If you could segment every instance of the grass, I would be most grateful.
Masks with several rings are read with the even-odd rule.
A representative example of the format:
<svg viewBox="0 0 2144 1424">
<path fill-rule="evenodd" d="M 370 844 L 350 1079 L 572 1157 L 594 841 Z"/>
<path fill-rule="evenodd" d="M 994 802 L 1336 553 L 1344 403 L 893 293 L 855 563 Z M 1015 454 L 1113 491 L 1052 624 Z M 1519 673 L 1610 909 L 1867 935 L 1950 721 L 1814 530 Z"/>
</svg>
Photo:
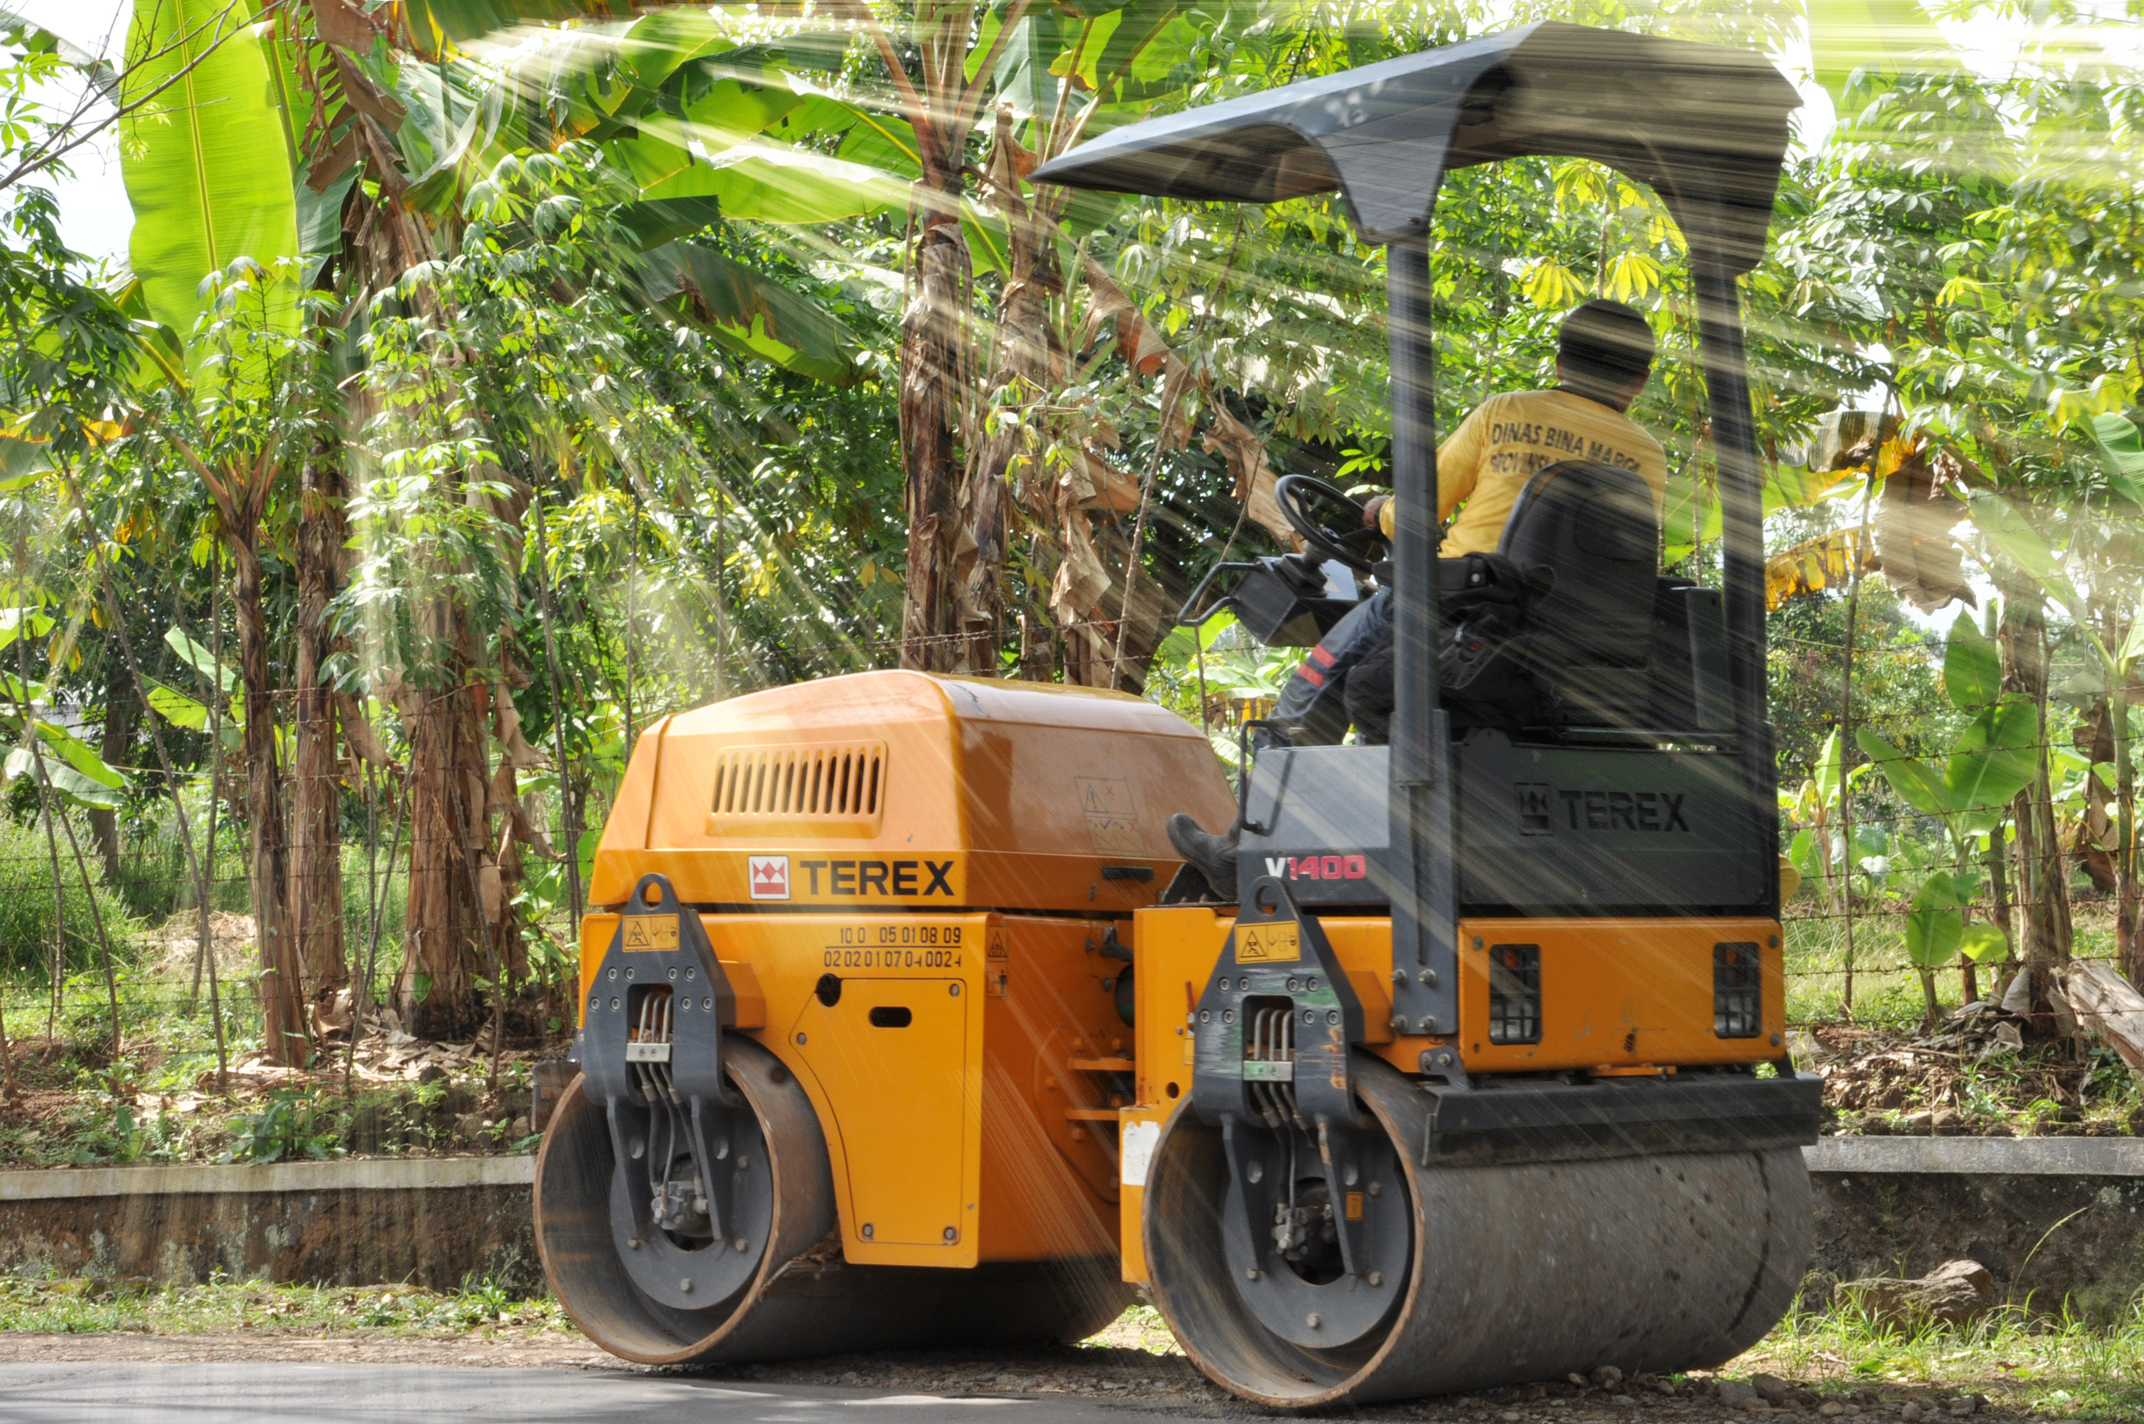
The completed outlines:
<svg viewBox="0 0 2144 1424">
<path fill-rule="evenodd" d="M 2144 1413 L 2144 1303 L 2126 1319 L 2109 1328 L 2093 1328 L 2075 1320 L 2031 1320 L 2018 1308 L 2004 1306 L 1964 1328 L 1937 1325 L 1910 1332 L 1880 1325 L 1852 1308 L 1790 1314 L 1757 1348 L 1722 1371 L 1739 1376 L 1763 1370 L 1832 1390 L 1874 1386 L 1912 1387 L 1985 1394 L 2006 1409 L 2058 1417 L 2137 1418 Z"/>
<path fill-rule="evenodd" d="M 1854 974 L 1853 1019 L 1868 1025 L 1901 1030 L 1918 1028 L 1926 1010 L 1920 980 L 1906 957 L 1902 916 L 1861 912 L 1854 917 L 1852 955 Z M 1834 917 L 1789 917 L 1784 920 L 1788 1022 L 1832 1021 L 1840 1018 L 1846 982 L 1847 936 L 1844 923 Z M 1962 998 L 1962 982 L 1956 969 L 1938 971 L 1938 992 L 1946 1007 L 1956 1007 Z M 1994 981 L 1983 971 L 1983 990 Z"/>
<path fill-rule="evenodd" d="M 1102 1331 L 1078 1344 L 1087 1348 L 1126 1348 L 1157 1355 L 1183 1355 L 1184 1351 L 1158 1310 L 1149 1305 L 1133 1305 Z"/>
<path fill-rule="evenodd" d="M 1899 1030 L 1918 1029 L 1926 1012 L 1919 976 L 1908 960 L 1904 940 L 1904 906 L 1889 901 L 1883 910 L 1861 909 L 1852 920 L 1853 1020 L 1873 1026 Z M 1806 891 L 1788 905 L 1784 919 L 1788 1022 L 1793 1023 L 1835 1021 L 1842 1017 L 1848 956 L 1845 921 L 1826 913 Z M 2072 952 L 2076 957 L 2105 959 L 2114 956 L 2113 912 L 2105 901 L 2073 902 Z M 1962 970 L 1954 963 L 1935 972 L 1938 1000 L 1947 1011 L 1964 1003 Z M 1980 995 L 1993 993 L 2000 966 L 1981 966 L 1975 972 Z"/>
<path fill-rule="evenodd" d="M 501 1334 L 532 1336 L 575 1330 L 562 1308 L 549 1296 L 520 1300 L 493 1282 L 471 1282 L 458 1291 L 442 1292 L 411 1286 L 326 1287 L 217 1280 L 202 1285 L 162 1286 L 154 1283 L 26 1276 L 0 1277 L 0 1332 L 59 1334 L 130 1332 L 170 1335 L 211 1334 L 259 1330 L 414 1337 L 440 1336 L 489 1338 Z"/>
</svg>

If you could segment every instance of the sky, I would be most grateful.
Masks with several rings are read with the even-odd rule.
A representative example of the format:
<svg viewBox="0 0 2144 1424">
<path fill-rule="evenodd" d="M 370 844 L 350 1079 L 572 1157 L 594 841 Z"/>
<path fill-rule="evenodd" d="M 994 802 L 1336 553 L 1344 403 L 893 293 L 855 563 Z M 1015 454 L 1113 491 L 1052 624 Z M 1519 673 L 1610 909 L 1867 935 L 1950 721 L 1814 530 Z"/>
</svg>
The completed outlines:
<svg viewBox="0 0 2144 1424">
<path fill-rule="evenodd" d="M 72 157 L 73 176 L 51 184 L 60 199 L 62 236 L 71 247 L 94 258 L 125 256 L 132 218 L 123 185 L 117 151 L 109 131 L 94 146 L 78 150 Z M 92 54 L 118 55 L 124 44 L 124 18 L 131 9 L 129 0 L 10 0 L 8 8 Z M 71 86 L 43 97 L 49 105 L 72 107 L 78 88 Z"/>
</svg>

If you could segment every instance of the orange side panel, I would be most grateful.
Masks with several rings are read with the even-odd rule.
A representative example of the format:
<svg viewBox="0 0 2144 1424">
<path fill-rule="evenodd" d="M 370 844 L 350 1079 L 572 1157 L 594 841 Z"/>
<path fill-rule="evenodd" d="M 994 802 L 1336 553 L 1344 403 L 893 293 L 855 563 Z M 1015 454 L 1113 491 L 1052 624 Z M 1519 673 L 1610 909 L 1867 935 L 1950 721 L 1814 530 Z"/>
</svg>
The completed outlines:
<svg viewBox="0 0 2144 1424">
<path fill-rule="evenodd" d="M 1115 1012 L 1115 978 L 1124 965 L 1099 953 L 1109 922 L 996 916 L 702 915 L 737 1000 L 738 1026 L 788 1064 L 815 1103 L 833 1164 L 846 1258 L 857 1263 L 945 1266 L 1105 1254 L 1116 1249 L 1116 1110 L 1131 1098 L 1132 1034 Z M 606 991 L 597 977 L 618 916 L 592 913 L 583 922 L 581 1004 Z M 824 974 L 842 981 L 835 1004 L 824 1004 L 815 990 Z"/>
<path fill-rule="evenodd" d="M 589 889 L 591 905 L 622 905 L 647 867 L 640 865 L 633 853 L 645 846 L 662 739 L 667 718 L 641 733 L 600 837 Z"/>
<path fill-rule="evenodd" d="M 1141 1231 L 1146 1166 L 1163 1122 L 1191 1090 L 1194 1043 L 1188 1026 L 1199 994 L 1211 973 L 1233 923 L 1233 918 L 1196 906 L 1144 909 L 1134 917 L 1137 1001 L 1136 1024 L 1137 1063 L 1135 1104 L 1120 1111 L 1118 1132 L 1122 1157 L 1119 1208 L 1122 1279 L 1139 1283 L 1147 1278 Z"/>
<path fill-rule="evenodd" d="M 1118 1163 L 1116 1109 L 1131 1100 L 1132 1032 L 1115 1013 L 1114 979 L 1124 966 L 1098 953 L 1106 924 L 1088 921 L 992 916 L 986 939 L 981 1254 L 985 1261 L 1095 1256 L 1115 1252 Z"/>
<path fill-rule="evenodd" d="M 1784 976 L 1779 924 L 1762 919 L 1464 920 L 1460 927 L 1460 1006 L 1462 1056 L 1470 1072 L 1582 1070 L 1643 1065 L 1707 1065 L 1774 1060 L 1782 1051 L 1784 1027 Z M 1539 945 L 1542 1024 L 1539 1043 L 1498 1045 L 1489 1036 L 1489 953 L 1499 944 Z M 1762 1030 L 1755 1038 L 1721 1039 L 1714 1034 L 1714 945 L 1724 942 L 1754 943 L 1760 947 Z"/>
</svg>

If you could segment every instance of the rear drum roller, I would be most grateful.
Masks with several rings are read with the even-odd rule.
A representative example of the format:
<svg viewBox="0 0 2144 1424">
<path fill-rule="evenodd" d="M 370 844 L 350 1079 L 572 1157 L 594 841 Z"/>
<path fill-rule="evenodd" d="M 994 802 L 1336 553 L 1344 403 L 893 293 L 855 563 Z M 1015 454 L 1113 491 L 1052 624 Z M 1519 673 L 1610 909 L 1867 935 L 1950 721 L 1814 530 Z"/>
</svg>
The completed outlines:
<svg viewBox="0 0 2144 1424">
<path fill-rule="evenodd" d="M 1152 1298 L 1195 1363 L 1225 1389 L 1265 1405 L 1296 1408 L 1448 1393 L 1545 1380 L 1606 1365 L 1657 1372 L 1717 1366 L 1754 1344 L 1784 1313 L 1798 1287 L 1812 1232 L 1810 1190 L 1800 1150 L 1694 1153 L 1519 1165 L 1422 1168 L 1425 1108 L 1420 1091 L 1384 1062 L 1357 1056 L 1352 1070 L 1359 1100 L 1386 1139 L 1357 1153 L 1361 1198 L 1327 1185 L 1316 1169 L 1301 1169 L 1293 1201 L 1272 1205 L 1273 1223 L 1250 1221 L 1237 1173 L 1261 1178 L 1287 1159 L 1291 1136 L 1237 1123 L 1235 1143 L 1185 1105 L 1167 1124 L 1152 1159 L 1146 1188 L 1144 1237 Z M 1330 1246 L 1330 1209 L 1357 1211 L 1367 1257 L 1353 1274 L 1343 1273 Z M 1260 1270 L 1250 1232 L 1268 1232 Z"/>
<path fill-rule="evenodd" d="M 658 1223 L 654 1208 L 666 1185 L 695 1180 L 690 1146 L 672 1144 L 655 1113 L 650 1131 L 620 1134 L 644 1153 L 621 1174 L 604 1110 L 578 1078 L 560 1098 L 538 1158 L 533 1212 L 539 1255 L 554 1292 L 585 1335 L 612 1354 L 644 1365 L 767 1360 L 875 1349 L 1033 1343 L 1082 1339 L 1118 1316 L 1131 1297 L 1111 1260 L 986 1265 L 972 1270 L 850 1266 L 842 1258 L 826 1141 L 809 1098 L 789 1070 L 764 1048 L 739 1037 L 724 1038 L 726 1080 L 749 1111 L 730 1114 L 727 1134 L 709 1140 L 732 1184 L 724 1220 L 730 1239 L 715 1241 L 693 1202 L 670 1191 Z"/>
</svg>

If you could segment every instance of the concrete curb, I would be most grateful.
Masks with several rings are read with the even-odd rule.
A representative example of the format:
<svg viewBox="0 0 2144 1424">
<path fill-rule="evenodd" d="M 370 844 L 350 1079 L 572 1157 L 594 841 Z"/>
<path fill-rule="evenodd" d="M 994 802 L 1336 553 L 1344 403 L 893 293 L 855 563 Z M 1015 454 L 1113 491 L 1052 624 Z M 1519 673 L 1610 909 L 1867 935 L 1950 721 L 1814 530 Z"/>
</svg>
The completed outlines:
<svg viewBox="0 0 2144 1424">
<path fill-rule="evenodd" d="M 471 1156 L 435 1158 L 379 1158 L 224 1166 L 176 1165 L 0 1171 L 0 1202 L 180 1194 L 235 1194 L 370 1190 L 411 1191 L 533 1184 L 535 1159 L 531 1156 Z M 1803 1149 L 1809 1169 L 1817 1173 L 2144 1177 L 2144 1138 L 1836 1137 Z"/>
<path fill-rule="evenodd" d="M 1848 1135 L 1823 1138 L 1803 1151 L 1810 1172 L 1834 1174 L 1953 1174 L 1999 1176 L 2063 1176 L 2144 1177 L 2144 1138 L 1861 1137 Z"/>
<path fill-rule="evenodd" d="M 532 1157 L 353 1158 L 256 1166 L 159 1165 L 0 1172 L 0 1269 L 191 1282 L 215 1277 L 360 1285 L 408 1280 L 444 1290 L 473 1277 L 532 1292 L 542 1287 L 530 1213 L 535 1161 Z M 1878 1275 L 1915 1275 L 1968 1255 L 1990 1268 L 2005 1299 L 2038 1301 L 2100 1323 L 2127 1318 L 2144 1277 L 2144 1138 L 1843 1137 L 1808 1147 L 1814 1232 L 1808 1304 L 1822 1305 L 1832 1282 Z"/>
<path fill-rule="evenodd" d="M 177 1165 L 0 1171 L 0 1202 L 188 1194 L 210 1195 L 368 1190 L 415 1191 L 449 1188 L 532 1185 L 536 1160 L 531 1156 L 474 1157 L 390 1158 L 215 1166 Z"/>
</svg>

